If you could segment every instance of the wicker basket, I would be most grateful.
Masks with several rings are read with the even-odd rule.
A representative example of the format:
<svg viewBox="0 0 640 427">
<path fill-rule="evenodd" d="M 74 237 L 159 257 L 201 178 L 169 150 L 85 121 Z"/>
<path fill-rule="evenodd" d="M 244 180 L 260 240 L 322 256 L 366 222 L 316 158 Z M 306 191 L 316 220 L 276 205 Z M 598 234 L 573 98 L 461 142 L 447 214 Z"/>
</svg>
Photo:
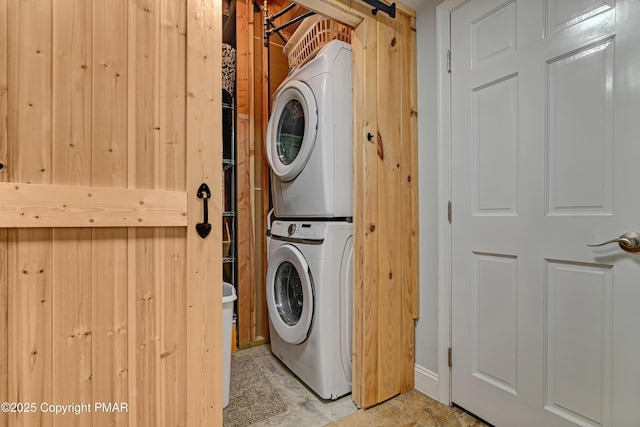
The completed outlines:
<svg viewBox="0 0 640 427">
<path fill-rule="evenodd" d="M 320 15 L 315 15 L 304 20 L 296 30 L 283 49 L 284 54 L 288 56 L 289 67 L 292 68 L 301 66 L 313 58 L 320 49 L 329 42 L 336 39 L 349 43 L 351 42 L 351 29 L 350 27 L 328 18 Z"/>
</svg>

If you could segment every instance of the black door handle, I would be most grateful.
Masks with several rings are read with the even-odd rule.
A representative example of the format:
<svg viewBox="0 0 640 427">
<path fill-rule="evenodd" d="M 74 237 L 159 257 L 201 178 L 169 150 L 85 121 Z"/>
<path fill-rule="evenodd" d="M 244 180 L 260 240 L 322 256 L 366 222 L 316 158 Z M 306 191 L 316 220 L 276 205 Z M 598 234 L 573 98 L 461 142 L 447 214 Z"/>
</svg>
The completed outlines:
<svg viewBox="0 0 640 427">
<path fill-rule="evenodd" d="M 206 183 L 202 183 L 198 190 L 197 195 L 198 198 L 203 199 L 203 223 L 196 223 L 196 230 L 200 237 L 203 238 L 207 237 L 210 232 L 212 227 L 208 220 L 208 200 L 211 196 L 211 192 L 209 188 Z"/>
</svg>

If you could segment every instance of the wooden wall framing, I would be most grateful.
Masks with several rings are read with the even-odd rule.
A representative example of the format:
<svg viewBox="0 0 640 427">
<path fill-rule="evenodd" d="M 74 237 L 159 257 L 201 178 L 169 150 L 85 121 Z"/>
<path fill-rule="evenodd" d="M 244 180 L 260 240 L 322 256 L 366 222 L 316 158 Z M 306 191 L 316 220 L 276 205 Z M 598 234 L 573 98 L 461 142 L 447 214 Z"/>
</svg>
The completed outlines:
<svg viewBox="0 0 640 427">
<path fill-rule="evenodd" d="M 269 168 L 264 156 L 264 143 L 272 95 L 288 73 L 288 60 L 282 53 L 283 44 L 279 37 L 271 37 L 269 50 L 263 47 L 263 13 L 254 10 L 252 1 L 244 0 L 237 2 L 236 46 L 237 50 L 237 126 L 238 180 L 237 184 L 238 226 L 241 231 L 238 240 L 238 341 L 240 348 L 266 343 L 269 338 L 269 324 L 266 302 L 265 276 L 266 272 L 266 220 L 269 210 Z M 287 4 L 274 3 L 268 7 L 271 15 Z M 286 23 L 288 13 L 281 18 Z"/>
<path fill-rule="evenodd" d="M 179 0 L 0 0 L 0 162 L 4 166 L 0 171 L 0 299 L 0 402 L 35 403 L 36 412 L 0 412 L 0 426 L 128 425 L 133 426 L 209 426 L 222 424 L 221 232 L 219 223 L 222 207 L 217 195 L 222 194 L 221 97 L 221 1 Z M 126 403 L 126 411 L 68 413 L 55 415 L 39 405 L 92 404 L 96 402 Z M 202 202 L 194 196 L 201 182 L 208 182 L 214 196 L 208 207 L 214 230 L 206 240 L 198 237 L 193 228 L 202 218 Z"/>
</svg>

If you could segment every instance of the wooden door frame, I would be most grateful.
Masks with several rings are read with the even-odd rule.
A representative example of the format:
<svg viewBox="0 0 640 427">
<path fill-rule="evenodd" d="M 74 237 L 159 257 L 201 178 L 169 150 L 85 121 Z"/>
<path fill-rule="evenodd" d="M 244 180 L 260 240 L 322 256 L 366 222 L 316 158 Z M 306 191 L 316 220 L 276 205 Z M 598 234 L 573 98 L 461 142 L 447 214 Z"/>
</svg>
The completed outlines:
<svg viewBox="0 0 640 427">
<path fill-rule="evenodd" d="M 452 302 L 451 298 L 452 282 L 451 270 L 452 266 L 451 251 L 452 246 L 451 233 L 451 225 L 448 220 L 447 207 L 452 198 L 451 183 L 452 179 L 451 156 L 451 79 L 448 70 L 448 53 L 451 44 L 450 23 L 450 16 L 452 12 L 471 0 L 447 0 L 436 7 L 436 42 L 437 46 L 436 59 L 438 90 L 437 112 L 438 172 L 438 220 L 438 330 L 437 340 L 438 344 L 438 394 L 437 399 L 442 403 L 450 405 L 452 401 L 451 378 L 451 369 L 448 363 L 452 332 L 451 324 Z"/>
</svg>

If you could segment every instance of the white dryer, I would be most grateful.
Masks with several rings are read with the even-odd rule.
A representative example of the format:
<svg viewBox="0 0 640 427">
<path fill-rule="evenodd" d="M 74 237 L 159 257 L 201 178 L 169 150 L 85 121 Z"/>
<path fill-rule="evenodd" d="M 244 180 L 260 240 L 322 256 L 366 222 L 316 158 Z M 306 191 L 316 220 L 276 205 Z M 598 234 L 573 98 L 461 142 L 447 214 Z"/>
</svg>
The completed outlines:
<svg viewBox="0 0 640 427">
<path fill-rule="evenodd" d="M 350 222 L 294 222 L 277 220 L 272 223 L 266 284 L 267 304 L 270 322 L 271 350 L 289 369 L 323 399 L 335 399 L 351 392 L 351 349 L 353 262 L 353 228 Z"/>
<path fill-rule="evenodd" d="M 266 156 L 272 172 L 272 194 L 275 216 L 279 218 L 345 218 L 353 216 L 352 199 L 352 64 L 351 45 L 335 40 L 325 45 L 312 60 L 289 75 L 274 94 L 275 101 L 269 122 L 265 147 Z"/>
</svg>

